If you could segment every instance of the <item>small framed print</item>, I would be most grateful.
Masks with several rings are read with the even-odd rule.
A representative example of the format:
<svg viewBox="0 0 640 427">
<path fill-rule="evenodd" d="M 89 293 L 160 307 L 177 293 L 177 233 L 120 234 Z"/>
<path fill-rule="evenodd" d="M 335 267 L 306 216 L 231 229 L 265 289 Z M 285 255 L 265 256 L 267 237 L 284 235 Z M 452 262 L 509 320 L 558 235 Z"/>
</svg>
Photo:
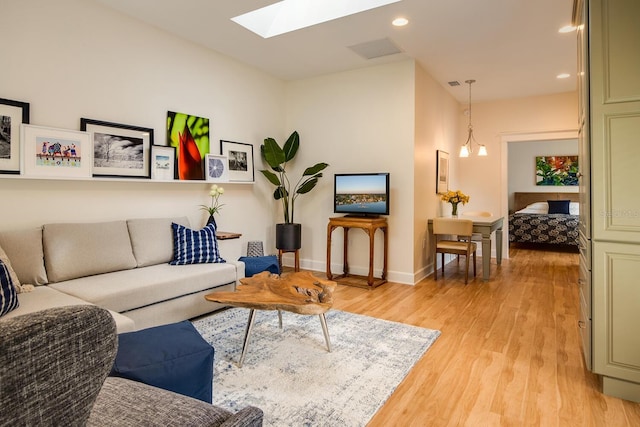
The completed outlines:
<svg viewBox="0 0 640 427">
<path fill-rule="evenodd" d="M 11 174 L 20 174 L 20 146 L 21 124 L 29 124 L 29 103 L 4 99 L 0 98 L 0 173 Z"/>
<path fill-rule="evenodd" d="M 227 156 L 229 160 L 229 182 L 254 182 L 254 168 L 253 145 L 251 144 L 220 140 L 221 150 L 221 155 Z"/>
<path fill-rule="evenodd" d="M 23 173 L 27 176 L 60 177 L 91 177 L 92 163 L 92 154 L 89 133 L 80 131 L 43 127 L 23 124 L 21 135 Z"/>
<path fill-rule="evenodd" d="M 151 179 L 158 180 L 170 181 L 175 179 L 176 153 L 176 148 L 169 146 L 151 145 Z"/>
<path fill-rule="evenodd" d="M 449 173 L 449 153 L 441 150 L 437 150 L 436 185 L 436 194 L 443 194 L 448 191 Z"/>
<path fill-rule="evenodd" d="M 228 157 L 220 155 L 207 154 L 205 158 L 205 166 L 206 180 L 212 182 L 229 182 L 228 177 Z"/>
<path fill-rule="evenodd" d="M 143 127 L 113 123 L 90 119 L 81 118 L 81 130 L 89 132 L 91 141 L 93 145 L 93 177 L 150 178 L 150 149 L 153 142 L 154 133 L 153 129 Z"/>
</svg>

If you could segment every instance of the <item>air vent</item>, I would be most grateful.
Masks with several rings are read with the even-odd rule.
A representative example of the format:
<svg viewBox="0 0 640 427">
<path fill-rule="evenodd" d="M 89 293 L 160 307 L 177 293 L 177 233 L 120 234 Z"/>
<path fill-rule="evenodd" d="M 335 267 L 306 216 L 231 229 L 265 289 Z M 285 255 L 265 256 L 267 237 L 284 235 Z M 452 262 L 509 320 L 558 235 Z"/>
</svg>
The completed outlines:
<svg viewBox="0 0 640 427">
<path fill-rule="evenodd" d="M 397 47 L 393 41 L 387 38 L 366 42 L 351 46 L 348 48 L 366 59 L 371 59 L 401 53 L 403 51 Z"/>
<path fill-rule="evenodd" d="M 460 86 L 460 83 L 457 81 L 452 81 L 448 82 L 449 85 L 453 87 L 458 86 Z"/>
</svg>

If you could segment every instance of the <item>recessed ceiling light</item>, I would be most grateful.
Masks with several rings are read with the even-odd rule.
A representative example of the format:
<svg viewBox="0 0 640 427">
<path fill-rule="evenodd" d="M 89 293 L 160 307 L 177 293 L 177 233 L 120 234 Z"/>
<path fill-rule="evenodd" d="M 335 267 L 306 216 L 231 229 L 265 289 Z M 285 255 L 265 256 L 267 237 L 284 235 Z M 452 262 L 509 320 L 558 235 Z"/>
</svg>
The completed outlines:
<svg viewBox="0 0 640 427">
<path fill-rule="evenodd" d="M 561 27 L 558 31 L 558 32 L 563 33 L 569 33 L 575 31 L 577 28 L 575 26 L 569 25 L 568 25 Z"/>
<path fill-rule="evenodd" d="M 405 26 L 409 23 L 408 19 L 402 17 L 398 17 L 392 21 L 392 25 L 399 27 Z"/>
<path fill-rule="evenodd" d="M 402 0 L 324 0 L 320 1 L 312 0 L 284 0 L 230 19 L 264 38 L 268 38 L 314 25 L 354 14 L 401 1 Z"/>
<path fill-rule="evenodd" d="M 570 74 L 566 73 L 562 73 L 556 76 L 558 77 L 556 78 L 561 79 L 565 79 L 570 77 Z"/>
</svg>

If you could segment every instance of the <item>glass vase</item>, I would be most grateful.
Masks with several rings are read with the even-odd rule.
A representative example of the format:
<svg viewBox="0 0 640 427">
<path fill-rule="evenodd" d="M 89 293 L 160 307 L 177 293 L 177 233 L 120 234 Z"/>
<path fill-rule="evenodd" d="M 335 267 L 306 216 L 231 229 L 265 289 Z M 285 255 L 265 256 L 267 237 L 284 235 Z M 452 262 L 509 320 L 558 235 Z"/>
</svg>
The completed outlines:
<svg viewBox="0 0 640 427">
<path fill-rule="evenodd" d="M 451 203 L 452 205 L 452 215 L 453 217 L 457 217 L 458 215 L 458 203 Z"/>
</svg>

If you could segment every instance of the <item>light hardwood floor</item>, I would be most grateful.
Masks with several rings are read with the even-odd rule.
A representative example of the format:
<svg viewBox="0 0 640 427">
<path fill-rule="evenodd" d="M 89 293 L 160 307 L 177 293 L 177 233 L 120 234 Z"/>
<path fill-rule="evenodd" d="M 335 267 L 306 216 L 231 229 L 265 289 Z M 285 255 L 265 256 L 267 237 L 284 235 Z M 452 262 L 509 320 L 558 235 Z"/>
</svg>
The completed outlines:
<svg viewBox="0 0 640 427">
<path fill-rule="evenodd" d="M 482 283 L 480 258 L 477 278 L 464 286 L 463 262 L 459 270 L 454 261 L 446 266 L 444 279 L 433 280 L 432 275 L 415 286 L 387 283 L 373 290 L 342 286 L 336 290 L 334 308 L 423 327 L 440 330 L 442 334 L 369 423 L 370 427 L 393 426 L 640 426 L 640 405 L 602 395 L 597 377 L 585 369 L 577 325 L 579 308 L 578 289 L 578 255 L 574 253 L 512 249 L 509 258 L 499 268 L 492 259 L 492 279 Z"/>
</svg>

